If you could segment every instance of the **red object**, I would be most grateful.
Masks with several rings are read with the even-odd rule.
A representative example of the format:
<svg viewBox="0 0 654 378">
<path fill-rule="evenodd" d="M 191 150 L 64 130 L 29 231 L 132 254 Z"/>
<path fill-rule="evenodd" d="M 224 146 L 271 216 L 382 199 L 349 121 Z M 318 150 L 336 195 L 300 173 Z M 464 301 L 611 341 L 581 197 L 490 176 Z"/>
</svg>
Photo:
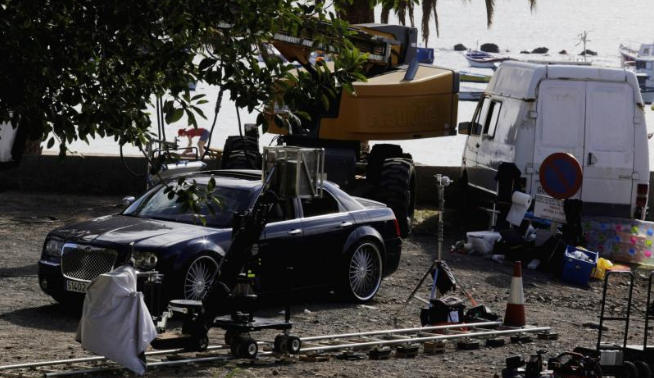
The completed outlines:
<svg viewBox="0 0 654 378">
<path fill-rule="evenodd" d="M 573 196 L 580 189 L 582 182 L 582 167 L 574 156 L 568 153 L 557 152 L 550 155 L 540 164 L 539 172 L 540 184 L 545 192 L 554 198 L 559 199 L 565 199 Z"/>
<path fill-rule="evenodd" d="M 518 277 L 522 278 L 522 266 L 520 261 L 516 261 L 514 264 L 513 275 L 513 277 Z"/>
<path fill-rule="evenodd" d="M 186 136 L 193 137 L 202 136 L 203 133 L 207 131 L 206 129 L 202 128 L 190 128 L 188 129 L 179 129 L 178 132 L 178 136 Z"/>
<path fill-rule="evenodd" d="M 521 261 L 515 261 L 514 264 L 513 275 L 511 283 L 511 290 L 509 300 L 507 304 L 504 320 L 504 325 L 520 327 L 526 325 L 525 301 L 524 296 L 522 280 L 522 265 Z"/>
<path fill-rule="evenodd" d="M 396 236 L 399 237 L 401 236 L 401 233 L 400 229 L 399 224 L 396 218 L 394 219 L 394 223 L 396 234 Z"/>
</svg>

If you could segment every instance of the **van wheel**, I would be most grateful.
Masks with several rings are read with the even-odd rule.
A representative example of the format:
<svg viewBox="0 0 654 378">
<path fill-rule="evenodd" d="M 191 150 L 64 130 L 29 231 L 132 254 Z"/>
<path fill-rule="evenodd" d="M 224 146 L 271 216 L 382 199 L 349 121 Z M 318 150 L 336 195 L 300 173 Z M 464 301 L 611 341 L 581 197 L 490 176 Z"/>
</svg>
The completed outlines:
<svg viewBox="0 0 654 378">
<path fill-rule="evenodd" d="M 402 158 L 389 158 L 384 160 L 379 176 L 379 183 L 375 191 L 374 198 L 384 203 L 392 209 L 398 222 L 402 237 L 407 237 L 411 231 L 415 206 L 415 169 L 412 161 Z"/>
</svg>

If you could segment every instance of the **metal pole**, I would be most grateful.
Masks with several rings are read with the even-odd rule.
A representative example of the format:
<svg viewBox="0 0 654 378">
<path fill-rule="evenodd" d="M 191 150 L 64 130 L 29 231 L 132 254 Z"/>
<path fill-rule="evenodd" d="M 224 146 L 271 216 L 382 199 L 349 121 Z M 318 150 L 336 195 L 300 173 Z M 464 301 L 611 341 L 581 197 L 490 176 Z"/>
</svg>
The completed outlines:
<svg viewBox="0 0 654 378">
<path fill-rule="evenodd" d="M 354 333 L 337 334 L 306 337 L 299 338 L 302 341 L 310 341 L 341 338 L 376 335 L 404 333 L 437 330 L 444 330 L 453 328 L 474 327 L 485 327 L 498 326 L 502 324 L 501 322 L 478 322 L 476 323 L 468 323 L 450 324 L 437 326 L 419 327 L 413 328 L 393 329 L 369 331 Z"/>
<path fill-rule="evenodd" d="M 437 175 L 438 187 L 438 199 L 439 203 L 438 214 L 437 239 L 437 259 L 440 261 L 442 258 L 442 248 L 444 240 L 443 212 L 444 210 L 444 186 L 442 183 L 442 179 L 441 175 Z"/>
<path fill-rule="evenodd" d="M 392 340 L 384 340 L 346 344 L 302 348 L 300 352 L 325 351 L 339 349 L 384 345 L 399 344 L 437 340 L 446 340 L 462 338 L 503 335 L 527 332 L 538 332 L 549 331 L 551 327 L 536 327 L 532 328 L 490 331 L 467 333 L 452 335 L 444 335 L 424 337 L 409 338 Z"/>
<path fill-rule="evenodd" d="M 438 214 L 437 237 L 438 244 L 437 247 L 437 260 L 442 260 L 442 247 L 444 240 L 444 230 L 443 213 L 445 210 L 445 205 L 444 192 L 445 188 L 451 184 L 452 182 L 449 177 L 441 174 L 437 174 L 434 176 L 437 182 L 438 192 Z"/>
</svg>

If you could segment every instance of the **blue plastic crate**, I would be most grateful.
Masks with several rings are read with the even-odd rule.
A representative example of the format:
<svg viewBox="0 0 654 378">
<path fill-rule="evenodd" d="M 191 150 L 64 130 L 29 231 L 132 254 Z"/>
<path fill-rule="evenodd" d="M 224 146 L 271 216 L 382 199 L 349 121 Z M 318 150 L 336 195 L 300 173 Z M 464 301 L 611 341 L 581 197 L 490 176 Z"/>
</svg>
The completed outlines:
<svg viewBox="0 0 654 378">
<path fill-rule="evenodd" d="M 562 280 L 565 282 L 581 286 L 588 286 L 588 282 L 591 276 L 592 270 L 597 265 L 598 253 L 584 249 L 568 246 L 565 253 L 562 272 Z M 576 250 L 580 251 L 590 258 L 591 262 L 589 262 L 576 258 L 570 254 Z"/>
</svg>

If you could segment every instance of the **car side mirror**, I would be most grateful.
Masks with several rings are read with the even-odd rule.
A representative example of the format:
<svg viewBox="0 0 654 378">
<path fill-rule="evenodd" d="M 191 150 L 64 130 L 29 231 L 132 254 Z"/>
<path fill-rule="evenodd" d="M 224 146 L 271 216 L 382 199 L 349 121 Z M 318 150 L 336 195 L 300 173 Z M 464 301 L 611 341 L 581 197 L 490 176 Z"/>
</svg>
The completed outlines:
<svg viewBox="0 0 654 378">
<path fill-rule="evenodd" d="M 460 122 L 458 125 L 458 133 L 461 134 L 470 135 L 472 124 L 472 122 Z"/>
<path fill-rule="evenodd" d="M 127 196 L 122 198 L 122 205 L 126 207 L 130 206 L 135 200 L 135 197 L 133 196 Z"/>
</svg>

